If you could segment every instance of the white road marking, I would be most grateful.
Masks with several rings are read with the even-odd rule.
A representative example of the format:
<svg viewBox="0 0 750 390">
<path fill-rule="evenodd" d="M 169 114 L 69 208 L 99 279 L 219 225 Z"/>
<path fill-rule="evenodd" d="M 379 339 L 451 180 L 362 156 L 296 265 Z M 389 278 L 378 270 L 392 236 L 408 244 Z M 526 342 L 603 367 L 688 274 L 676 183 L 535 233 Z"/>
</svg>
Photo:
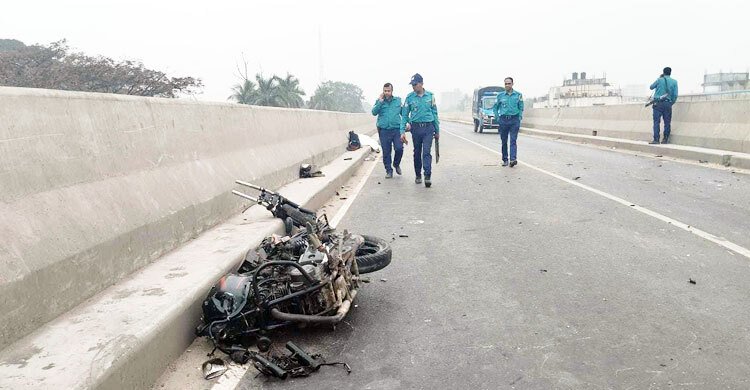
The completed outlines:
<svg viewBox="0 0 750 390">
<path fill-rule="evenodd" d="M 347 200 L 341 207 L 333 218 L 328 223 L 334 228 L 336 228 L 338 224 L 345 215 L 348 210 L 351 206 L 356 198 L 363 188 L 375 167 L 378 165 L 376 161 L 374 161 L 361 180 L 351 194 L 349 194 Z"/>
<path fill-rule="evenodd" d="M 244 376 L 247 371 L 252 365 L 249 363 L 245 365 L 238 365 L 234 363 L 228 363 L 228 369 L 223 375 L 218 378 L 216 383 L 211 387 L 211 390 L 234 390 L 238 385 L 241 380 Z"/>
<path fill-rule="evenodd" d="M 624 199 L 559 175 L 527 163 L 519 161 L 519 164 L 530 168 L 563 181 L 601 196 L 616 202 L 679 228 L 719 245 L 724 248 L 731 250 L 750 259 L 750 250 L 739 245 L 695 227 L 633 203 Z M 499 151 L 492 149 L 447 130 L 442 131 L 498 155 L 502 155 Z"/>
</svg>

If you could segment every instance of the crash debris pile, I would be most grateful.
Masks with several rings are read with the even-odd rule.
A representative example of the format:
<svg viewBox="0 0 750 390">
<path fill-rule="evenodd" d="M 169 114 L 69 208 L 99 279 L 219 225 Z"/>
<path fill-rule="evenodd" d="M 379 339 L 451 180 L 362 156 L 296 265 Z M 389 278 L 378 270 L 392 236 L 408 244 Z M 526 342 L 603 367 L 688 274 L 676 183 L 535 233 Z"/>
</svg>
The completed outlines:
<svg viewBox="0 0 750 390">
<path fill-rule="evenodd" d="M 390 244 L 376 237 L 352 234 L 346 230 L 339 232 L 330 226 L 326 214 L 318 217 L 315 212 L 308 210 L 278 194 L 255 185 L 237 180 L 238 184 L 258 190 L 260 195 L 254 197 L 238 191 L 232 193 L 262 205 L 285 222 L 286 236 L 273 235 L 264 239 L 258 248 L 249 251 L 238 271 L 225 275 L 212 288 L 202 305 L 202 322 L 196 330 L 198 335 L 208 337 L 217 349 L 229 355 L 232 360 L 241 364 L 252 360 L 255 367 L 264 374 L 279 377 L 307 375 L 326 363 L 319 357 L 310 356 L 291 342 L 285 346 L 292 352 L 291 357 L 270 357 L 248 349 L 253 343 L 261 353 L 270 350 L 271 340 L 267 337 L 272 330 L 292 324 L 335 326 L 347 315 L 362 284 L 370 280 L 360 275 L 382 269 L 390 263 L 392 255 Z"/>
</svg>

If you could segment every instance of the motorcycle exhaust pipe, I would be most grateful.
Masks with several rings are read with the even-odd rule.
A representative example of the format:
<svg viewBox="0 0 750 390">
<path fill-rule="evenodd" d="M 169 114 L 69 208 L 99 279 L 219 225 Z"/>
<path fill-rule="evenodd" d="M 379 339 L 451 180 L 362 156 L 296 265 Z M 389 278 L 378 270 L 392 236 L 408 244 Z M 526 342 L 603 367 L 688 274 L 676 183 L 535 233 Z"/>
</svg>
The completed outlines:
<svg viewBox="0 0 750 390">
<path fill-rule="evenodd" d="M 341 321 L 346 316 L 357 293 L 357 289 L 350 292 L 352 298 L 343 301 L 336 314 L 332 316 L 330 316 L 295 314 L 283 312 L 275 308 L 271 309 L 271 316 L 276 319 L 284 321 L 288 321 L 315 324 L 335 324 Z"/>
</svg>

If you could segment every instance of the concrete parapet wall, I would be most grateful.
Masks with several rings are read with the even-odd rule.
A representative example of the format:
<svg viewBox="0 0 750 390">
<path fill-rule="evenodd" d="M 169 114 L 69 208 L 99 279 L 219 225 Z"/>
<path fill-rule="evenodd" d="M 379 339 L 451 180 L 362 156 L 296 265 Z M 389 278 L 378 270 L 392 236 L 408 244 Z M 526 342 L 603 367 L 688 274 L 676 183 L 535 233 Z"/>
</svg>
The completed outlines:
<svg viewBox="0 0 750 390">
<path fill-rule="evenodd" d="M 750 100 L 725 100 L 723 101 L 691 102 L 678 102 L 673 107 L 671 141 L 676 144 L 747 153 L 750 153 Z M 591 135 L 596 130 L 598 136 L 621 138 L 633 140 L 651 140 L 653 124 L 652 117 L 652 108 L 638 104 L 584 107 L 538 108 L 525 110 L 522 126 L 570 133 Z"/>
<path fill-rule="evenodd" d="M 0 349 L 24 335 L 240 210 L 241 202 L 230 194 L 237 177 L 275 188 L 296 178 L 300 162 L 324 165 L 344 151 L 347 130 L 366 132 L 375 128 L 371 115 L 258 107 L 230 104 L 15 88 L 0 88 L 0 266 Z"/>
</svg>

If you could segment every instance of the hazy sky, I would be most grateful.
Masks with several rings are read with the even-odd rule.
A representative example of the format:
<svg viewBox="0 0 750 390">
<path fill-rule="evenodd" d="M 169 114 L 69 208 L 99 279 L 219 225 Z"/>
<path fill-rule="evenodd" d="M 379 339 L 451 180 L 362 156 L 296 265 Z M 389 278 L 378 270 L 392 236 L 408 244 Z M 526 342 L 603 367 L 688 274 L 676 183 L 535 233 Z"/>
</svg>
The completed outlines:
<svg viewBox="0 0 750 390">
<path fill-rule="evenodd" d="M 648 0 L 620 1 L 437 1 L 320 1 L 66 0 L 9 0 L 0 14 L 0 38 L 15 38 L 27 44 L 48 43 L 65 38 L 71 47 L 91 55 L 101 54 L 118 59 L 135 59 L 173 76 L 197 76 L 204 81 L 205 89 L 199 100 L 226 101 L 233 85 L 239 82 L 236 67 L 246 57 L 251 75 L 261 71 L 266 75 L 290 73 L 298 77 L 309 98 L 320 81 L 321 53 L 324 79 L 359 84 L 371 104 L 387 80 L 395 84 L 397 95 L 406 96 L 409 78 L 415 71 L 424 75 L 426 88 L 437 93 L 457 88 L 468 93 L 479 85 L 499 84 L 506 75 L 514 76 L 517 88 L 528 97 L 546 94 L 550 86 L 561 84 L 566 73 L 585 71 L 591 76 L 605 74 L 614 85 L 650 84 L 665 66 L 671 66 L 682 93 L 699 92 L 704 71 L 747 71 L 750 66 L 750 5 L 745 1 L 670 1 Z"/>
</svg>

